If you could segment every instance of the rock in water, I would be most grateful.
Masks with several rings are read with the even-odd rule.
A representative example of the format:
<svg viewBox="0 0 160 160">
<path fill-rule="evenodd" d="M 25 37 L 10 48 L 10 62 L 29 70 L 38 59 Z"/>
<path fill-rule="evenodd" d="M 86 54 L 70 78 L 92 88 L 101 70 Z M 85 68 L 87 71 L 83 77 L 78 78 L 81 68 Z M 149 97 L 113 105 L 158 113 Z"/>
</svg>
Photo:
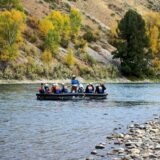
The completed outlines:
<svg viewBox="0 0 160 160">
<path fill-rule="evenodd" d="M 98 144 L 94 147 L 97 149 L 104 149 L 106 147 L 104 145 L 100 143 L 101 144 Z"/>
<path fill-rule="evenodd" d="M 95 151 L 94 149 L 91 153 L 91 154 L 96 155 L 97 153 L 96 149 Z"/>
</svg>

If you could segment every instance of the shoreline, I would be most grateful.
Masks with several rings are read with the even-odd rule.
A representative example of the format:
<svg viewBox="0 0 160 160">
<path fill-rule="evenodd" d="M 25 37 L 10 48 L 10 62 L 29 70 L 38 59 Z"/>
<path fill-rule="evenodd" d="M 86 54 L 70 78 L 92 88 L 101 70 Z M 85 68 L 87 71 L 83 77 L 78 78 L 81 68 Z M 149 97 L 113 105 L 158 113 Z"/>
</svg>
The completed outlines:
<svg viewBox="0 0 160 160">
<path fill-rule="evenodd" d="M 125 133 L 120 132 L 114 133 L 114 132 L 110 135 L 106 137 L 106 142 L 97 144 L 94 149 L 86 159 L 87 160 L 92 160 L 97 159 L 95 160 L 100 160 L 105 158 L 115 160 L 141 160 L 146 159 L 146 160 L 150 159 L 159 160 L 160 158 L 160 116 L 157 114 L 155 118 L 144 123 L 140 124 L 134 123 L 127 127 L 127 132 Z M 104 149 L 109 148 L 108 151 Z M 118 130 L 117 128 L 114 129 Z"/>
<path fill-rule="evenodd" d="M 137 81 L 132 81 L 124 78 L 114 79 L 109 79 L 103 80 L 105 79 L 93 81 L 94 80 L 84 80 L 83 78 L 79 77 L 78 76 L 78 80 L 82 83 L 90 83 L 88 82 L 97 83 L 101 83 L 99 82 L 114 84 L 151 84 L 160 83 L 160 81 L 159 80 L 155 81 L 146 79 L 147 80 Z M 37 80 L 29 80 L 25 79 L 27 80 L 0 80 L 0 84 L 33 84 L 48 83 L 70 83 L 71 80 L 69 79 L 57 79 L 49 80 L 45 79 Z"/>
</svg>

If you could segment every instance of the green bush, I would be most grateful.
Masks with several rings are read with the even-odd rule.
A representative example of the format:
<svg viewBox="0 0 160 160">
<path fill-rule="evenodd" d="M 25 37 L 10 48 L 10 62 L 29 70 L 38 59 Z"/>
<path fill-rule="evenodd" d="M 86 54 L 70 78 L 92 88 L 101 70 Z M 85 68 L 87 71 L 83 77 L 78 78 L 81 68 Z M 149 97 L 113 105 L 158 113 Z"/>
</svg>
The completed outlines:
<svg viewBox="0 0 160 160">
<path fill-rule="evenodd" d="M 87 53 L 84 53 L 82 56 L 83 61 L 88 64 L 92 66 L 92 65 L 96 64 L 96 60 L 91 56 Z"/>
<path fill-rule="evenodd" d="M 91 43 L 92 42 L 96 42 L 97 40 L 97 38 L 92 31 L 88 30 L 83 36 L 83 37 L 87 42 Z"/>
</svg>

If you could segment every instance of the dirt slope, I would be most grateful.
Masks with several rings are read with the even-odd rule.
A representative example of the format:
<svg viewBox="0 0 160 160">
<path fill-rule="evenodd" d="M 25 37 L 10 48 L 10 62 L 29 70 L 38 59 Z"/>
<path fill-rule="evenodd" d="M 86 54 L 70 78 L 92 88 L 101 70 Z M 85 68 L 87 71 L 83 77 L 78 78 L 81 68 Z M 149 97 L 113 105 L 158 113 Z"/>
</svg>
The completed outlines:
<svg viewBox="0 0 160 160">
<path fill-rule="evenodd" d="M 74 5 L 81 10 L 82 10 L 91 15 L 96 17 L 98 19 L 103 23 L 111 27 L 113 26 L 115 22 L 121 18 L 129 8 L 136 9 L 139 13 L 144 14 L 149 11 L 160 11 L 160 0 L 112 0 L 77 0 L 76 2 L 72 2 L 73 6 Z"/>
</svg>

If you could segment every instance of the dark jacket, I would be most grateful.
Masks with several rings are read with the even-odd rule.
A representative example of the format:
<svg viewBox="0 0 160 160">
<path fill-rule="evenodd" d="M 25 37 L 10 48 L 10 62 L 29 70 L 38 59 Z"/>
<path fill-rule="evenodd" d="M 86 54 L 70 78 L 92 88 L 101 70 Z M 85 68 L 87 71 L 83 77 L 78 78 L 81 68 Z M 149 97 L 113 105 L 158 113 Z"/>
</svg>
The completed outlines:
<svg viewBox="0 0 160 160">
<path fill-rule="evenodd" d="M 93 93 L 94 91 L 94 86 L 92 85 L 87 85 L 85 92 L 88 93 Z M 92 88 L 90 91 L 89 87 L 93 87 Z"/>
<path fill-rule="evenodd" d="M 104 92 L 106 89 L 107 88 L 103 85 L 99 85 L 101 86 L 96 86 L 95 94 L 96 93 L 104 93 Z"/>
</svg>

